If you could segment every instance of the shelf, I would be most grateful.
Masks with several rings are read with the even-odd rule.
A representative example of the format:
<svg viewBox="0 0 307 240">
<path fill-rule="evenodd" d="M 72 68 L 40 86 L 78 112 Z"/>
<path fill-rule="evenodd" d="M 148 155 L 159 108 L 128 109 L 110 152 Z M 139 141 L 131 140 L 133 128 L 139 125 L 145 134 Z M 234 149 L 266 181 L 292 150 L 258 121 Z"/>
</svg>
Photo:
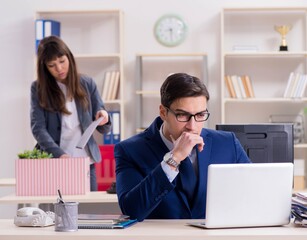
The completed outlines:
<svg viewBox="0 0 307 240">
<path fill-rule="evenodd" d="M 113 100 L 104 101 L 105 105 L 107 111 L 120 111 L 120 133 L 121 139 L 125 138 L 124 129 L 125 118 L 124 103 L 124 82 L 123 55 L 124 49 L 123 47 L 124 15 L 122 11 L 118 9 L 100 9 L 78 10 L 66 10 L 60 9 L 56 10 L 46 11 L 44 10 L 36 12 L 36 19 L 52 19 L 60 22 L 61 30 L 61 37 L 70 48 L 76 60 L 79 72 L 93 78 L 96 83 L 98 91 L 102 94 L 104 85 L 105 77 L 107 72 L 118 71 L 120 76 L 119 91 L 117 99 Z M 95 138 L 98 144 L 103 144 L 102 136 Z"/>
<path fill-rule="evenodd" d="M 244 98 L 240 99 L 230 98 L 225 98 L 224 101 L 225 105 L 227 103 L 282 103 L 280 102 L 289 103 L 305 103 L 307 102 L 307 98 L 305 97 L 303 98 L 292 99 L 286 98 Z"/>
<path fill-rule="evenodd" d="M 303 116 L 307 101 L 307 91 L 297 94 L 299 88 L 291 88 L 290 93 L 286 96 L 304 96 L 299 98 L 284 98 L 285 93 L 289 80 L 290 76 L 295 76 L 307 74 L 307 8 L 289 8 L 283 7 L 260 8 L 223 8 L 221 17 L 221 124 L 228 124 L 234 123 L 239 124 L 249 124 L 270 123 L 273 115 L 284 115 Z M 278 51 L 281 44 L 281 35 L 275 29 L 275 25 L 290 25 L 291 29 L 286 36 L 286 42 L 288 47 L 288 51 Z M 307 143 L 294 144 L 294 159 L 307 159 Z M 255 98 L 230 98 L 230 96 L 239 96 L 250 95 L 246 90 L 246 79 L 250 79 Z M 301 83 L 294 86 L 304 86 L 301 77 L 296 77 L 295 81 Z M 234 94 L 231 87 L 232 83 L 235 90 L 238 94 Z M 230 80 L 226 78 L 228 81 L 226 86 L 225 76 L 230 76 Z M 306 129 L 306 124 L 302 127 Z M 295 73 L 290 75 L 291 72 Z"/>
<path fill-rule="evenodd" d="M 14 178 L 3 178 L 1 179 L 0 180 L 0 187 L 12 187 L 16 185 L 16 179 Z"/>
<path fill-rule="evenodd" d="M 206 53 L 139 53 L 135 56 L 140 57 L 203 57 L 207 55 Z"/>
<path fill-rule="evenodd" d="M 200 78 L 208 86 L 207 54 L 199 52 L 200 53 L 138 53 L 136 56 L 136 89 L 135 93 L 137 96 L 136 113 L 137 111 L 136 120 L 136 132 L 138 133 L 151 123 L 153 119 L 159 115 L 160 95 L 159 90 L 163 82 L 169 74 L 177 72 L 186 72 Z"/>
<path fill-rule="evenodd" d="M 276 57 L 280 58 L 281 57 L 291 57 L 302 58 L 306 58 L 307 56 L 307 52 L 275 52 L 256 52 L 240 51 L 242 52 L 236 51 L 232 51 L 234 52 L 226 52 L 224 53 L 224 57 L 228 58 L 237 57 Z"/>
<path fill-rule="evenodd" d="M 76 14 L 85 15 L 87 16 L 89 14 L 110 14 L 120 14 L 121 12 L 121 11 L 117 9 L 113 9 L 95 10 L 63 10 L 59 9 L 59 10 L 38 11 L 38 14 L 43 15 L 54 15 L 52 16 L 59 15 L 63 15 L 61 14 L 67 15 L 71 14 L 76 15 Z"/>
<path fill-rule="evenodd" d="M 305 74 L 307 73 L 307 31 L 306 27 L 307 12 L 307 8 L 294 8 L 280 7 L 260 8 L 223 8 L 221 16 L 221 55 L 222 59 L 221 72 L 221 89 L 222 93 L 221 102 L 221 123 L 228 123 L 234 122 L 239 123 L 256 123 L 260 120 L 263 122 L 269 122 L 269 114 L 300 114 L 304 107 L 307 101 L 306 91 L 303 98 L 283 98 L 288 81 L 291 72 Z M 227 75 L 231 76 L 235 75 L 240 76 L 246 75 L 250 78 L 254 92 L 256 98 L 230 98 L 224 77 Z M 279 46 L 281 43 L 281 35 L 275 31 L 274 25 L 286 24 L 293 26 L 286 36 L 286 39 L 289 51 L 279 51 Z M 238 112 L 245 112 L 243 116 Z M 283 106 L 284 103 L 287 107 Z"/>
<path fill-rule="evenodd" d="M 121 58 L 121 55 L 117 53 L 115 53 L 111 54 L 98 55 L 92 54 L 78 54 L 73 56 L 77 59 L 103 59 L 108 58 L 106 59 L 111 58 L 119 58 L 117 59 Z"/>
<path fill-rule="evenodd" d="M 301 149 L 305 149 L 306 148 L 307 150 L 307 143 L 299 143 L 301 144 L 296 144 L 295 143 L 294 148 Z"/>
<path fill-rule="evenodd" d="M 259 7 L 247 8 L 237 7 L 233 7 L 231 8 L 223 8 L 224 12 L 244 12 L 242 13 L 251 12 L 275 12 L 273 13 L 280 12 L 290 12 L 288 11 L 295 12 L 303 12 L 304 14 L 305 9 L 300 7 L 271 7 L 265 8 Z"/>
</svg>

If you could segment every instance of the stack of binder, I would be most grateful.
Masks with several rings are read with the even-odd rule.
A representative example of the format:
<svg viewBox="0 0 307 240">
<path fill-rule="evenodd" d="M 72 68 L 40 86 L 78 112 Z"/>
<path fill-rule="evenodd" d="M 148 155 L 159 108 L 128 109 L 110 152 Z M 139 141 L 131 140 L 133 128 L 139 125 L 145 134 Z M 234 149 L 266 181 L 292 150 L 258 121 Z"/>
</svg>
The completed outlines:
<svg viewBox="0 0 307 240">
<path fill-rule="evenodd" d="M 292 198 L 292 208 L 291 212 L 294 219 L 294 224 L 302 226 L 307 227 L 307 194 L 301 193 L 296 193 Z"/>
<path fill-rule="evenodd" d="M 105 145 L 108 144 L 115 144 L 119 143 L 121 138 L 120 133 L 121 129 L 120 128 L 120 111 L 109 111 L 109 116 L 110 114 L 113 122 L 112 124 L 112 128 L 110 132 L 106 134 L 104 134 L 103 141 Z"/>
<path fill-rule="evenodd" d="M 130 219 L 130 217 L 126 215 L 114 215 L 94 214 L 79 214 L 78 217 L 78 228 L 81 229 L 123 229 L 137 222 L 137 220 L 135 219 Z"/>
<path fill-rule="evenodd" d="M 46 37 L 51 36 L 56 36 L 60 37 L 60 22 L 54 20 L 46 19 L 37 19 L 35 23 L 36 39 L 35 43 L 36 47 L 36 51 L 41 40 Z"/>
</svg>

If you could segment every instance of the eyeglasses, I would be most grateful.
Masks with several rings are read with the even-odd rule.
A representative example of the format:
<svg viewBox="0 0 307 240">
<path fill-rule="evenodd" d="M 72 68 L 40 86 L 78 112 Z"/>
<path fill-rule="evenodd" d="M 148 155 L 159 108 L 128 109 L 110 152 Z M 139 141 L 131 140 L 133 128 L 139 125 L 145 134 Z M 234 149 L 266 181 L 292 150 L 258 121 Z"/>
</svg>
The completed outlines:
<svg viewBox="0 0 307 240">
<path fill-rule="evenodd" d="M 187 112 L 177 113 L 172 110 L 170 108 L 164 107 L 175 116 L 178 122 L 189 122 L 192 116 L 195 120 L 197 122 L 203 122 L 209 119 L 210 114 L 207 110 L 194 114 L 194 115 Z"/>
</svg>

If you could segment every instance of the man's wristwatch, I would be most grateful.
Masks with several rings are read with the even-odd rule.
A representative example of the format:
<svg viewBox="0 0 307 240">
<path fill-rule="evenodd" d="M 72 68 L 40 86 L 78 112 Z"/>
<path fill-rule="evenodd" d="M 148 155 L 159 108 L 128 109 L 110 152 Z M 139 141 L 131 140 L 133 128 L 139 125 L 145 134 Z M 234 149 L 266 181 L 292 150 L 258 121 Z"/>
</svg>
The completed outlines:
<svg viewBox="0 0 307 240">
<path fill-rule="evenodd" d="M 178 169 L 178 168 L 180 164 L 181 163 L 176 162 L 173 157 L 173 153 L 171 152 L 169 152 L 165 154 L 163 158 L 163 161 L 167 164 Z"/>
</svg>

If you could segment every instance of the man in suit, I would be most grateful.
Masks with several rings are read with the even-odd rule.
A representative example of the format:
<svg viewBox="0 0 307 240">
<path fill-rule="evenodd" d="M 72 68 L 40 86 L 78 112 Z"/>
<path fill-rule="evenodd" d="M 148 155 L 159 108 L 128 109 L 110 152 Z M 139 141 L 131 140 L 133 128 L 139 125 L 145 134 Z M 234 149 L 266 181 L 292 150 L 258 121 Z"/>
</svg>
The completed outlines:
<svg viewBox="0 0 307 240">
<path fill-rule="evenodd" d="M 117 194 L 120 207 L 123 213 L 142 222 L 145 218 L 158 219 L 192 219 L 205 218 L 207 181 L 207 172 L 209 164 L 230 163 L 249 163 L 250 161 L 239 142 L 233 133 L 213 130 L 203 128 L 204 122 L 208 119 L 210 114 L 207 108 L 207 103 L 209 99 L 209 94 L 205 85 L 197 78 L 184 73 L 177 73 L 171 75 L 165 80 L 160 89 L 161 103 L 159 110 L 160 114 L 145 131 L 119 143 L 115 147 Z"/>
</svg>

